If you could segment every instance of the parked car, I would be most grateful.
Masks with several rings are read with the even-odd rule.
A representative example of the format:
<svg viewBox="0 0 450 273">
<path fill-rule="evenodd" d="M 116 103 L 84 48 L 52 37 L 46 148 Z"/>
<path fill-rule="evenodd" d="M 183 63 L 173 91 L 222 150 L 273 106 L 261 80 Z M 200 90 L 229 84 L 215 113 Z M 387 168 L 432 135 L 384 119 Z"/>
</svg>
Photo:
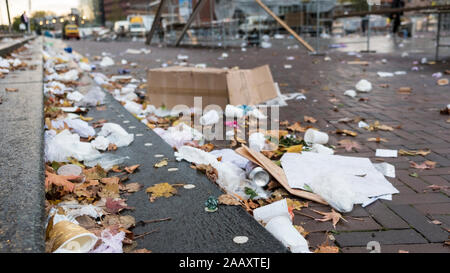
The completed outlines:
<svg viewBox="0 0 450 273">
<path fill-rule="evenodd" d="M 64 31 L 63 39 L 65 39 L 76 38 L 78 41 L 80 38 L 80 34 L 78 26 L 73 24 L 69 24 L 65 26 Z"/>
</svg>

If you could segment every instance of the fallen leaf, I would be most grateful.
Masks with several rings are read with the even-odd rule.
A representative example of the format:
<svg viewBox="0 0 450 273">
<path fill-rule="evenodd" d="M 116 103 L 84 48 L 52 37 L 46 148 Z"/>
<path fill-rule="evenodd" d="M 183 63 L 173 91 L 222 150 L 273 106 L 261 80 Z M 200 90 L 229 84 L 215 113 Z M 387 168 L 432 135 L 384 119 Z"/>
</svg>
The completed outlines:
<svg viewBox="0 0 450 273">
<path fill-rule="evenodd" d="M 379 121 L 375 121 L 375 122 L 369 125 L 369 127 L 366 127 L 364 128 L 370 131 L 382 130 L 385 131 L 392 131 L 395 129 L 390 126 L 385 125 L 381 124 L 380 123 Z"/>
<path fill-rule="evenodd" d="M 345 150 L 349 152 L 350 151 L 353 149 L 357 150 L 362 148 L 358 142 L 350 140 L 351 139 L 344 139 L 338 142 L 341 147 L 345 148 Z"/>
<path fill-rule="evenodd" d="M 17 88 L 5 88 L 5 91 L 8 92 L 18 92 L 19 89 Z"/>
<path fill-rule="evenodd" d="M 401 87 L 396 91 L 400 94 L 410 94 L 412 92 L 412 88 L 410 87 Z"/>
<path fill-rule="evenodd" d="M 427 149 L 428 150 L 406 150 L 400 149 L 398 152 L 399 155 L 406 156 L 416 156 L 418 155 L 425 156 L 431 153 L 431 150 Z"/>
<path fill-rule="evenodd" d="M 120 178 L 115 176 L 114 177 L 104 178 L 100 179 L 100 183 L 101 182 L 104 184 L 116 184 L 118 185 L 120 181 Z"/>
<path fill-rule="evenodd" d="M 339 247 L 335 246 L 327 245 L 319 245 L 315 250 L 314 252 L 317 253 L 339 253 Z"/>
<path fill-rule="evenodd" d="M 344 219 L 341 214 L 337 212 L 333 209 L 329 212 L 328 213 L 319 211 L 312 209 L 315 212 L 324 216 L 320 219 L 315 219 L 315 220 L 323 222 L 330 221 L 332 221 L 332 224 L 334 228 L 336 228 L 336 224 L 339 222 L 340 218 L 346 222 L 348 221 Z"/>
<path fill-rule="evenodd" d="M 339 129 L 334 133 L 344 135 L 348 135 L 354 137 L 358 135 L 358 133 L 348 130 L 344 129 L 343 130 Z"/>
<path fill-rule="evenodd" d="M 87 122 L 91 121 L 95 118 L 89 117 L 85 117 L 82 115 L 80 115 L 80 119 Z"/>
<path fill-rule="evenodd" d="M 367 141 L 380 143 L 381 142 L 388 142 L 388 140 L 384 138 L 377 137 L 375 138 L 368 138 Z"/>
<path fill-rule="evenodd" d="M 294 226 L 300 234 L 304 237 L 305 237 L 310 233 L 306 231 L 302 226 L 294 225 Z"/>
<path fill-rule="evenodd" d="M 440 86 L 444 86 L 449 84 L 449 80 L 447 79 L 439 79 L 437 82 L 438 85 Z"/>
<path fill-rule="evenodd" d="M 236 198 L 229 194 L 224 194 L 220 196 L 219 195 L 218 202 L 219 200 L 219 204 L 230 205 L 239 205 L 241 204 L 239 200 L 236 199 Z"/>
<path fill-rule="evenodd" d="M 129 193 L 133 193 L 139 191 L 141 189 L 142 185 L 138 183 L 134 182 L 136 183 L 131 183 L 127 184 L 123 187 L 121 188 L 125 191 Z"/>
<path fill-rule="evenodd" d="M 110 151 L 114 151 L 118 149 L 116 148 L 118 148 L 116 144 L 110 143 L 108 146 L 107 150 Z"/>
<path fill-rule="evenodd" d="M 431 223 L 436 225 L 440 225 L 443 223 L 438 220 L 434 220 L 432 221 L 431 222 Z"/>
<path fill-rule="evenodd" d="M 129 215 L 121 216 L 123 215 L 107 215 L 103 218 L 102 223 L 104 227 L 112 226 L 116 226 L 116 225 L 127 230 L 135 226 L 136 223 L 135 218 Z"/>
<path fill-rule="evenodd" d="M 289 121 L 287 120 L 283 121 L 279 123 L 281 126 L 288 126 L 289 125 Z"/>
<path fill-rule="evenodd" d="M 301 122 L 297 122 L 292 125 L 286 128 L 289 130 L 295 132 L 306 132 L 306 127 L 302 127 L 300 123 Z"/>
<path fill-rule="evenodd" d="M 155 164 L 154 165 L 155 168 L 160 168 L 164 166 L 167 166 L 168 164 L 168 159 L 166 159 L 168 158 L 164 159 L 159 162 Z"/>
<path fill-rule="evenodd" d="M 433 169 L 435 167 L 436 163 L 437 162 L 430 161 L 426 161 L 420 164 L 418 164 L 412 161 L 410 161 L 410 166 L 416 169 L 420 169 L 424 170 L 429 169 Z"/>
<path fill-rule="evenodd" d="M 435 185 L 434 184 L 427 187 L 427 189 L 429 189 L 433 191 L 437 191 L 450 189 L 450 186 L 447 186 Z"/>
<path fill-rule="evenodd" d="M 106 177 L 107 175 L 106 171 L 100 166 L 98 165 L 89 169 L 84 169 L 83 172 L 86 178 L 86 180 L 101 180 L 101 179 Z"/>
<path fill-rule="evenodd" d="M 123 199 L 118 199 L 114 200 L 113 198 L 106 198 L 106 204 L 105 202 L 106 211 L 110 213 L 116 214 L 117 213 L 123 209 L 129 208 Z"/>
<path fill-rule="evenodd" d="M 309 116 L 304 116 L 304 121 L 307 122 L 311 123 L 315 123 L 318 121 L 314 118 Z"/>
<path fill-rule="evenodd" d="M 144 248 L 142 249 L 136 249 L 130 252 L 131 253 L 151 253 L 153 252 Z"/>
<path fill-rule="evenodd" d="M 200 149 L 206 152 L 211 152 L 214 148 L 215 147 L 214 144 L 210 143 L 206 143 L 208 144 L 205 144 L 199 147 L 199 149 Z"/>
<path fill-rule="evenodd" d="M 309 203 L 307 202 L 302 202 L 298 200 L 294 200 L 289 198 L 286 198 L 287 203 L 288 207 L 290 207 L 294 209 L 295 210 L 300 210 L 305 207 L 308 207 L 309 205 Z"/>
<path fill-rule="evenodd" d="M 66 192 L 73 192 L 75 186 L 76 185 L 69 181 L 70 180 L 76 180 L 80 179 L 80 176 L 62 176 L 46 171 L 45 185 L 46 191 L 49 191 L 53 185 L 63 187 L 63 191 Z"/>
<path fill-rule="evenodd" d="M 292 146 L 291 146 L 287 148 L 282 148 L 282 151 L 289 153 L 301 153 L 303 148 L 303 145 L 294 145 Z"/>
<path fill-rule="evenodd" d="M 147 193 L 151 193 L 150 201 L 153 202 L 156 198 L 163 197 L 169 198 L 170 197 L 177 193 L 177 191 L 173 186 L 168 183 L 161 183 L 157 184 L 153 185 L 155 186 L 149 187 L 146 190 Z"/>
<path fill-rule="evenodd" d="M 139 164 L 131 166 L 125 168 L 124 170 L 130 174 L 134 173 L 136 169 L 141 165 Z"/>
<path fill-rule="evenodd" d="M 216 182 L 218 178 L 218 172 L 212 165 L 198 164 L 199 165 L 195 165 L 194 168 L 206 174 L 206 175 L 211 181 Z"/>
</svg>

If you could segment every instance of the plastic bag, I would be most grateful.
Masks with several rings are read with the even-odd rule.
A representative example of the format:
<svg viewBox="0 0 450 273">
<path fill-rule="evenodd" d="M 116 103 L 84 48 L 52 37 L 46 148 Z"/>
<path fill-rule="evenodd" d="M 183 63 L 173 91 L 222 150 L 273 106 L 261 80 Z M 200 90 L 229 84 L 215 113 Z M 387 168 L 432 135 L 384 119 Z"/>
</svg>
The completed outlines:
<svg viewBox="0 0 450 273">
<path fill-rule="evenodd" d="M 108 139 L 107 139 L 103 136 L 97 136 L 95 140 L 91 141 L 91 143 L 92 147 L 98 150 L 105 151 L 106 151 L 110 143 Z"/>
<path fill-rule="evenodd" d="M 159 128 L 155 128 L 154 131 L 156 133 L 165 141 L 172 147 L 176 147 L 177 149 L 182 146 L 186 144 L 191 142 L 196 141 L 202 142 L 204 138 L 202 134 L 198 131 L 190 127 L 184 123 L 181 123 L 173 127 L 170 127 L 166 130 Z"/>
<path fill-rule="evenodd" d="M 266 141 L 264 134 L 258 132 L 250 135 L 249 140 L 249 148 L 253 150 L 259 152 L 264 149 L 265 143 L 265 139 Z"/>
<path fill-rule="evenodd" d="M 216 110 L 213 110 L 209 111 L 200 118 L 200 124 L 203 125 L 212 125 L 218 123 L 220 119 L 219 115 Z"/>
<path fill-rule="evenodd" d="M 75 104 L 77 106 L 96 106 L 104 104 L 105 94 L 99 87 L 93 87 L 83 98 L 83 99 Z"/>
<path fill-rule="evenodd" d="M 68 130 L 61 131 L 58 135 L 54 130 L 50 130 L 45 132 L 45 158 L 46 162 L 69 162 L 68 158 L 72 157 L 78 160 L 78 161 L 91 160 L 100 156 L 100 154 L 97 150 L 92 147 L 90 143 L 80 142 L 80 136 L 77 134 L 73 134 Z"/>
<path fill-rule="evenodd" d="M 368 81 L 364 79 L 362 79 L 356 84 L 355 88 L 360 92 L 370 92 L 372 89 L 372 84 Z"/>
<path fill-rule="evenodd" d="M 81 101 L 84 97 L 84 95 L 77 91 L 73 91 L 75 92 L 68 93 L 67 98 L 69 100 L 77 102 Z"/>
<path fill-rule="evenodd" d="M 110 230 L 106 229 L 102 231 L 101 236 L 102 244 L 98 247 L 93 250 L 92 250 L 88 253 L 123 253 L 123 246 L 122 241 L 124 240 L 125 236 L 125 232 L 121 231 L 114 235 L 113 234 Z"/>
<path fill-rule="evenodd" d="M 134 139 L 134 134 L 128 134 L 120 125 L 113 123 L 105 123 L 102 127 L 101 131 L 98 134 L 98 136 L 103 136 L 107 138 L 110 143 L 114 144 L 118 147 L 129 146 Z"/>
<path fill-rule="evenodd" d="M 63 120 L 57 120 L 52 121 L 52 126 L 57 129 L 61 129 L 64 128 L 64 123 L 76 133 L 81 137 L 86 138 L 88 138 L 95 135 L 96 134 L 94 128 L 90 126 L 89 125 L 88 123 L 82 120 L 78 119 L 73 119 L 67 118 Z"/>
</svg>

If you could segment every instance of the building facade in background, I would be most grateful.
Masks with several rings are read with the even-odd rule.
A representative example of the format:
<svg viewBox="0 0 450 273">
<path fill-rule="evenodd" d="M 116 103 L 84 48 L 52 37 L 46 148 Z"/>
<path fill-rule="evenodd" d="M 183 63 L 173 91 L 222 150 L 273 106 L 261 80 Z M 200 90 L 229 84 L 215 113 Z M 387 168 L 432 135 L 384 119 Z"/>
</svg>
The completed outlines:
<svg viewBox="0 0 450 273">
<path fill-rule="evenodd" d="M 80 10 L 82 16 L 86 18 L 89 21 L 96 25 L 104 25 L 105 23 L 104 1 L 105 0 L 80 0 L 79 10 Z"/>
</svg>

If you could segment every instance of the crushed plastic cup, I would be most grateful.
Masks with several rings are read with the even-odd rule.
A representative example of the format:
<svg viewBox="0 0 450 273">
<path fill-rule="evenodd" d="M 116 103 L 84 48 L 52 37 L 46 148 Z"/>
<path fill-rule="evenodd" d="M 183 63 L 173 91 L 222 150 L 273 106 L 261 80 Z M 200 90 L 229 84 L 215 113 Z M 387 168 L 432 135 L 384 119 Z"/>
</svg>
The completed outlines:
<svg viewBox="0 0 450 273">
<path fill-rule="evenodd" d="M 268 205 L 263 206 L 256 209 L 253 212 L 254 219 L 257 221 L 262 221 L 262 222 L 267 224 L 269 221 L 275 217 L 282 216 L 287 217 L 289 220 L 291 216 L 290 216 L 286 199 L 283 199 L 272 203 Z"/>
<path fill-rule="evenodd" d="M 200 124 L 205 126 L 208 125 L 212 125 L 218 123 L 220 119 L 219 115 L 216 110 L 212 110 L 210 111 L 209 111 L 200 118 Z"/>
<path fill-rule="evenodd" d="M 317 130 L 311 129 L 309 129 L 305 132 L 304 137 L 305 142 L 312 144 L 327 144 L 329 140 L 329 137 L 327 133 L 321 132 Z"/>
<path fill-rule="evenodd" d="M 313 152 L 321 154 L 333 155 L 334 154 L 334 150 L 321 144 L 313 144 L 311 150 L 311 152 Z"/>
<path fill-rule="evenodd" d="M 56 253 L 86 253 L 90 251 L 94 246 L 99 239 L 93 234 L 79 225 L 67 220 L 63 220 L 56 223 L 49 223 L 48 228 L 48 240 L 52 242 L 51 252 Z M 51 222 L 53 222 L 55 218 L 53 216 Z"/>
<path fill-rule="evenodd" d="M 284 216 L 277 216 L 270 220 L 265 227 L 274 237 L 283 243 L 283 245 L 290 249 L 291 253 L 310 253 L 308 243 L 305 239 L 293 225 L 291 221 L 288 217 Z"/>
<path fill-rule="evenodd" d="M 372 84 L 368 81 L 364 79 L 361 79 L 355 86 L 356 90 L 360 92 L 370 92 L 372 89 Z"/>
<path fill-rule="evenodd" d="M 348 96 L 353 98 L 357 96 L 357 95 L 356 91 L 352 90 L 348 90 L 344 92 L 344 95 Z"/>
<path fill-rule="evenodd" d="M 69 164 L 62 166 L 59 168 L 58 167 L 57 173 L 58 175 L 67 176 L 78 176 L 82 175 L 82 169 L 80 166 L 72 164 Z"/>
<path fill-rule="evenodd" d="M 263 150 L 265 146 L 265 142 L 266 140 L 264 134 L 258 132 L 250 135 L 249 140 L 249 148 L 253 150 L 259 152 Z"/>
</svg>

